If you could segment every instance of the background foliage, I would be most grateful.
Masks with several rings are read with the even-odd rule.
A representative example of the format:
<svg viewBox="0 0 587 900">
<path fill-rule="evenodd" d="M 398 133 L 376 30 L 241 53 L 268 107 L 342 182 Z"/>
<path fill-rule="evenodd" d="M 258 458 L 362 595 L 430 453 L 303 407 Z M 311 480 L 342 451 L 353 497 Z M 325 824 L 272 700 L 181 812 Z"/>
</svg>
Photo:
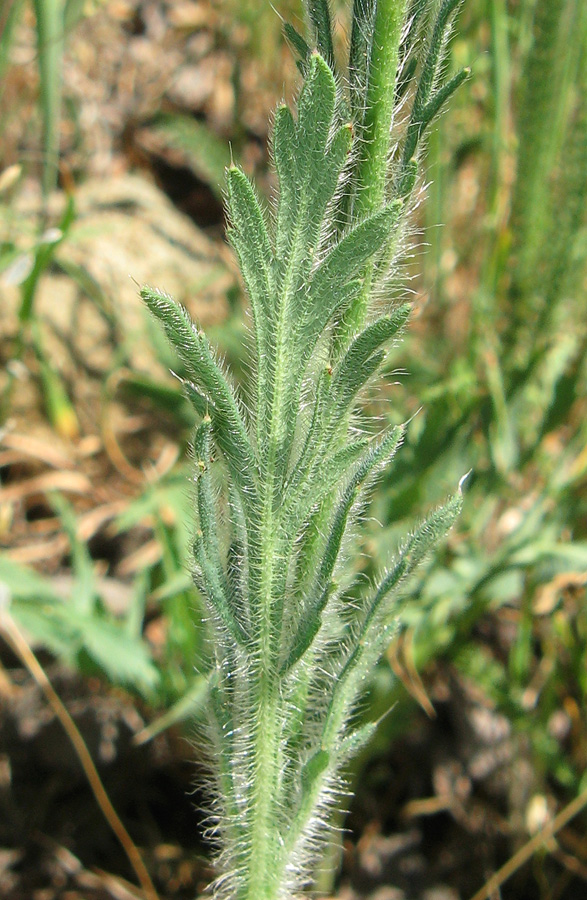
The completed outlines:
<svg viewBox="0 0 587 900">
<path fill-rule="evenodd" d="M 370 559 L 384 557 L 420 514 L 441 500 L 464 471 L 472 469 L 464 512 L 444 552 L 430 560 L 410 583 L 403 607 L 405 630 L 376 673 L 365 717 L 371 719 L 396 704 L 361 763 L 364 768 L 425 708 L 445 675 L 475 684 L 489 704 L 509 721 L 518 754 L 530 762 L 533 775 L 525 793 L 506 810 L 514 838 L 526 833 L 532 797 L 563 803 L 585 787 L 587 686 L 586 381 L 587 12 L 580 0 L 467 0 L 450 50 L 452 71 L 471 64 L 473 72 L 429 137 L 426 180 L 431 182 L 413 223 L 421 237 L 416 254 L 405 262 L 415 312 L 413 326 L 390 359 L 387 396 L 372 401 L 372 410 L 390 424 L 410 420 L 405 443 L 388 481 L 377 494 L 363 539 L 365 576 L 372 575 Z M 136 367 L 131 336 L 122 332 L 112 302 L 85 266 L 72 259 L 70 235 L 76 222 L 76 191 L 56 212 L 49 199 L 60 168 L 60 191 L 84 180 L 83 163 L 68 171 L 73 127 L 76 111 L 62 90 L 62 42 L 46 37 L 65 24 L 66 46 L 104 4 L 28 4 L 17 0 L 1 10 L 0 64 L 5 142 L 0 147 L 0 269 L 3 291 L 18 291 L 17 317 L 2 320 L 4 446 L 0 578 L 11 595 L 13 616 L 37 642 L 85 674 L 97 674 L 141 698 L 156 715 L 153 731 L 196 714 L 205 689 L 206 660 L 199 624 L 202 609 L 185 570 L 191 501 L 183 487 L 193 416 L 166 369 L 181 373 L 181 365 L 149 330 L 158 360 Z M 78 448 L 91 430 L 73 384 L 49 349 L 45 322 L 35 309 L 39 288 L 47 274 L 56 271 L 75 282 L 113 332 L 112 355 L 96 403 L 108 413 L 114 401 L 147 423 L 123 447 L 135 470 L 141 471 L 141 450 L 157 464 L 162 440 L 169 437 L 179 453 L 134 481 L 110 445 L 116 465 L 95 470 L 111 481 L 112 492 L 101 499 L 75 486 L 83 455 L 71 452 L 69 468 L 29 444 L 27 453 L 49 467 L 51 477 L 30 493 L 21 484 L 39 473 L 24 466 L 15 436 L 34 436 L 40 418 L 59 446 Z M 265 135 L 251 134 L 245 62 L 235 68 L 233 125 L 150 107 L 145 117 L 160 141 L 180 152 L 184 163 L 217 197 L 228 136 L 233 154 L 263 178 L 267 157 L 257 149 Z M 280 24 L 270 7 L 224 1 L 215 8 L 216 30 L 241 60 L 250 59 L 269 83 L 265 104 L 271 108 L 294 78 L 279 49 Z M 12 122 L 21 103 L 14 59 L 23 23 L 37 29 L 39 104 L 26 138 L 12 141 Z M 225 314 L 212 335 L 238 372 L 243 335 L 241 299 L 233 280 L 225 290 Z M 58 562 L 24 554 L 34 522 L 45 522 L 62 542 Z M 28 218 L 16 212 L 19 199 L 36 178 L 46 198 Z M 139 542 L 151 548 L 141 563 L 117 571 L 112 546 L 130 556 Z M 108 531 L 90 529 L 89 514 L 117 500 L 105 513 Z M 110 601 L 114 581 L 126 587 L 122 609 Z M 21 400 L 24 382 L 34 385 L 34 412 Z M 283 17 L 302 15 L 294 2 Z M 62 157 L 56 166 L 61 121 Z"/>
</svg>

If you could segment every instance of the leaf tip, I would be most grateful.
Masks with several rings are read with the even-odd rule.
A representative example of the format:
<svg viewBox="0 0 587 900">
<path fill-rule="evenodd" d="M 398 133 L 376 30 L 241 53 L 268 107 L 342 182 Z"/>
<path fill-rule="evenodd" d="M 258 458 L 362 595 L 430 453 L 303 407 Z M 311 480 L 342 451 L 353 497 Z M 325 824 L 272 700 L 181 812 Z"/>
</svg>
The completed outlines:
<svg viewBox="0 0 587 900">
<path fill-rule="evenodd" d="M 458 493 L 461 497 L 463 493 L 463 487 L 466 481 L 467 481 L 473 470 L 472 471 L 472 467 L 469 471 L 462 476 L 458 483 Z"/>
</svg>

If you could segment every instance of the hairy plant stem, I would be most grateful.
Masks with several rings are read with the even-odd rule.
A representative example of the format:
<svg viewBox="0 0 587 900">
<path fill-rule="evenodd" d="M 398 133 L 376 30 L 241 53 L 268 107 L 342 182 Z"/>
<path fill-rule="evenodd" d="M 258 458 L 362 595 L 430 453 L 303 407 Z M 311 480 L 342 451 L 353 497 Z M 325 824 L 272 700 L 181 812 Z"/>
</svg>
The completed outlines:
<svg viewBox="0 0 587 900">
<path fill-rule="evenodd" d="M 362 218 L 380 209 L 384 201 L 389 166 L 390 134 L 393 119 L 395 88 L 397 79 L 401 34 L 405 19 L 406 0 L 378 0 L 375 10 L 373 42 L 368 65 L 367 95 L 362 126 L 361 158 L 358 169 L 358 181 L 356 203 L 356 218 Z"/>
<path fill-rule="evenodd" d="M 366 102 L 360 127 L 361 143 L 361 154 L 357 169 L 356 191 L 352 219 L 359 221 L 381 208 L 384 203 L 389 170 L 390 136 L 393 121 L 395 89 L 397 80 L 401 36 L 405 20 L 407 0 L 377 0 L 375 7 L 371 48 L 367 64 Z M 365 268 L 363 289 L 353 303 L 344 319 L 341 338 L 342 342 L 362 327 L 366 321 L 370 298 L 374 268 L 370 261 Z"/>
<path fill-rule="evenodd" d="M 250 670 L 251 698 L 257 724 L 253 740 L 253 783 L 250 788 L 251 824 L 250 846 L 245 867 L 248 878 L 241 900 L 272 900 L 276 896 L 274 882 L 277 863 L 271 851 L 271 838 L 275 836 L 272 826 L 275 820 L 273 808 L 277 793 L 277 778 L 280 765 L 280 740 L 279 729 L 282 718 L 277 709 L 279 701 L 276 662 L 275 632 L 272 627 L 273 613 L 273 586 L 276 558 L 274 508 L 272 484 L 274 473 L 270 462 L 261 525 L 261 593 L 262 613 L 258 655 Z"/>
<path fill-rule="evenodd" d="M 254 748 L 255 759 L 253 777 L 255 782 L 251 787 L 251 826 L 250 845 L 244 867 L 247 874 L 247 880 L 237 900 L 273 900 L 277 897 L 280 881 L 278 858 L 274 841 L 276 835 L 274 829 L 275 816 L 274 809 L 278 788 L 278 773 L 280 765 L 280 736 L 278 731 L 282 718 L 278 710 L 278 684 L 265 665 L 262 659 L 250 675 L 255 679 L 253 705 L 257 712 L 257 723 Z"/>
<path fill-rule="evenodd" d="M 281 292 L 276 339 L 275 379 L 273 388 L 262 489 L 263 501 L 260 525 L 259 581 L 260 631 L 258 638 L 259 656 L 251 670 L 252 706 L 256 713 L 257 726 L 254 738 L 254 783 L 251 788 L 251 837 L 246 869 L 248 878 L 242 900 L 274 900 L 278 895 L 280 881 L 276 847 L 271 846 L 275 833 L 273 826 L 275 819 L 274 807 L 278 794 L 278 773 L 281 768 L 280 727 L 283 717 L 279 709 L 279 681 L 277 670 L 279 643 L 282 627 L 283 601 L 275 595 L 275 581 L 279 579 L 281 563 L 279 513 L 275 501 L 279 486 L 279 454 L 285 428 L 286 342 L 286 316 L 294 269 L 299 250 L 293 249 Z M 294 248 L 300 241 L 296 234 Z"/>
<path fill-rule="evenodd" d="M 377 475 L 391 461 L 404 431 L 391 426 L 375 437 L 360 436 L 350 427 L 358 396 L 376 374 L 385 358 L 385 344 L 396 336 L 408 317 L 405 306 L 380 316 L 366 307 L 374 286 L 385 287 L 396 254 L 406 188 L 399 196 L 389 172 L 394 101 L 400 55 L 406 0 L 357 0 L 353 9 L 352 88 L 346 98 L 333 68 L 331 26 L 327 0 L 311 0 L 309 10 L 317 52 L 290 27 L 305 78 L 295 117 L 285 104 L 277 108 L 272 146 L 280 186 L 277 210 L 269 215 L 243 171 L 232 165 L 227 173 L 230 240 L 238 256 L 251 303 L 256 349 L 256 388 L 248 417 L 205 336 L 169 296 L 145 287 L 141 296 L 162 324 L 182 363 L 186 392 L 201 420 L 195 436 L 198 529 L 194 543 L 195 578 L 208 611 L 215 662 L 209 736 L 214 755 L 214 820 L 221 842 L 216 900 L 286 900 L 311 879 L 313 867 L 329 833 L 329 812 L 343 784 L 339 770 L 373 732 L 375 724 L 359 727 L 351 719 L 367 676 L 395 630 L 391 594 L 451 525 L 461 505 L 460 492 L 419 526 L 374 586 L 352 596 L 354 573 L 347 561 L 347 543 Z M 422 73 L 423 125 L 411 131 L 410 165 L 422 132 L 446 95 L 445 87 L 435 93 L 443 22 L 459 0 L 443 0 L 443 16 Z M 212 470 L 216 458 L 225 489 L 220 491 Z"/>
</svg>

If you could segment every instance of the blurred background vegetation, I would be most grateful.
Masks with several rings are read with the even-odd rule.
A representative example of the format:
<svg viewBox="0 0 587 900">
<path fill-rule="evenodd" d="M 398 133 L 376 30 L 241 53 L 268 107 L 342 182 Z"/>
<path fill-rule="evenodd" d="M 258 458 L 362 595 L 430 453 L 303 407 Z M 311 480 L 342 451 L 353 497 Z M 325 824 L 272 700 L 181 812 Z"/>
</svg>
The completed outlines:
<svg viewBox="0 0 587 900">
<path fill-rule="evenodd" d="M 190 730 L 205 698 L 207 655 L 199 602 L 189 578 L 190 494 L 187 482 L 192 414 L 170 372 L 181 367 L 139 306 L 134 281 L 149 282 L 176 295 L 211 334 L 238 378 L 247 372 L 246 304 L 222 238 L 223 169 L 232 154 L 270 195 L 274 187 L 266 148 L 268 120 L 276 101 L 295 92 L 296 71 L 277 12 L 261 0 L 67 0 L 7 0 L 0 9 L 0 408 L 1 412 L 0 581 L 12 617 L 47 664 L 63 665 L 133 703 L 143 719 L 132 740 L 145 743 L 169 731 Z M 407 337 L 390 353 L 387 382 L 366 403 L 383 420 L 410 421 L 406 444 L 379 490 L 362 536 L 366 578 L 420 517 L 470 469 L 465 510 L 443 551 L 425 564 L 400 601 L 404 629 L 377 670 L 363 714 L 372 719 L 395 707 L 355 769 L 358 798 L 351 822 L 359 831 L 376 816 L 367 800 L 391 774 L 381 762 L 394 746 L 421 740 L 429 772 L 422 784 L 396 768 L 389 804 L 416 821 L 456 822 L 479 846 L 478 869 L 449 878 L 458 897 L 473 891 L 526 839 L 587 788 L 587 303 L 587 6 L 580 0 L 466 0 L 448 54 L 449 67 L 472 66 L 472 74 L 430 136 L 421 201 L 414 213 L 414 247 L 404 264 L 414 311 Z M 503 897 L 579 898 L 587 880 L 587 847 L 576 819 L 504 888 Z M 300 26 L 303 17 L 300 1 L 279 3 L 278 14 Z M 340 47 L 344 47 L 345 4 L 338 5 Z M 8 681 L 19 666 L 2 650 Z M 391 813 L 378 811 L 379 827 L 391 830 Z"/>
</svg>

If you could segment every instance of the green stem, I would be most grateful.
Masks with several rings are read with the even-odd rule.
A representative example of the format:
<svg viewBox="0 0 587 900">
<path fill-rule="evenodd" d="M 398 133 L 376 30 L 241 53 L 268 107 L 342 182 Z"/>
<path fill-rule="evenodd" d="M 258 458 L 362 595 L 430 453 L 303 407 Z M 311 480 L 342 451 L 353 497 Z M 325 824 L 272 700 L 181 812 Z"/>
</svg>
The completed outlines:
<svg viewBox="0 0 587 900">
<path fill-rule="evenodd" d="M 277 820 L 278 782 L 281 757 L 280 746 L 280 727 L 282 719 L 279 696 L 279 686 L 275 678 L 267 673 L 265 660 L 260 659 L 251 676 L 255 683 L 254 700 L 256 715 L 256 730 L 254 738 L 254 763 L 253 782 L 250 789 L 251 815 L 250 830 L 250 840 L 244 862 L 243 869 L 247 877 L 235 900 L 276 900 L 281 882 L 279 831 Z"/>
<path fill-rule="evenodd" d="M 374 21 L 374 31 L 368 68 L 364 113 L 361 129 L 361 155 L 358 163 L 353 214 L 353 220 L 359 221 L 380 210 L 384 206 L 389 163 L 390 135 L 393 122 L 394 97 L 398 71 L 400 41 L 406 12 L 406 0 L 377 0 Z M 341 345 L 345 346 L 346 338 L 358 331 L 365 323 L 374 267 L 369 264 L 366 270 L 363 289 L 345 317 L 341 332 Z"/>
<path fill-rule="evenodd" d="M 355 207 L 357 220 L 379 211 L 384 202 L 389 159 L 390 134 L 393 117 L 394 99 L 398 65 L 400 39 L 405 16 L 406 0 L 378 0 L 375 16 L 373 40 L 369 66 L 364 117 L 362 127 L 362 154 L 358 168 L 358 186 Z"/>
<path fill-rule="evenodd" d="M 42 186 L 45 199 L 56 185 L 59 159 L 60 118 L 62 94 L 62 63 L 64 40 L 64 0 L 35 0 L 35 11 L 37 22 L 38 45 L 44 137 L 44 160 Z"/>
<path fill-rule="evenodd" d="M 263 468 L 263 505 L 261 515 L 258 566 L 258 595 L 255 599 L 258 627 L 258 657 L 254 660 L 250 676 L 252 705 L 254 709 L 255 730 L 252 736 L 254 767 L 249 795 L 250 807 L 250 840 L 243 869 L 247 874 L 247 880 L 237 900 L 275 900 L 281 882 L 280 845 L 275 839 L 278 835 L 279 785 L 282 751 L 280 744 L 283 711 L 276 669 L 281 635 L 283 604 L 279 602 L 275 582 L 279 581 L 282 568 L 280 546 L 280 512 L 275 506 L 275 493 L 283 463 L 281 459 L 288 378 L 287 355 L 288 337 L 287 330 L 288 308 L 301 239 L 299 233 L 294 240 L 294 246 L 283 282 L 277 324 L 274 387 L 271 403 L 269 432 L 267 436 L 267 454 Z"/>
</svg>

